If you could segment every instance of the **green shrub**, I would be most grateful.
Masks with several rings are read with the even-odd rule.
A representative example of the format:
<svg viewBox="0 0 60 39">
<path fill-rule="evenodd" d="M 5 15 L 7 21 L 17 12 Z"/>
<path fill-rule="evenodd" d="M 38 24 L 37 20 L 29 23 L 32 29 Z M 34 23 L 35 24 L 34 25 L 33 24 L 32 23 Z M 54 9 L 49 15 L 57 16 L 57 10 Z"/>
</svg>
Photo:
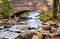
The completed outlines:
<svg viewBox="0 0 60 39">
<path fill-rule="evenodd" d="M 44 15 L 41 14 L 39 17 L 40 20 L 44 20 Z"/>
<path fill-rule="evenodd" d="M 52 19 L 52 13 L 51 13 L 47 11 L 45 14 L 41 14 L 39 18 L 41 20 L 48 20 Z"/>
<path fill-rule="evenodd" d="M 2 1 L 4 6 L 3 7 L 1 11 L 0 12 L 1 16 L 2 14 L 4 18 L 9 19 L 11 17 L 10 12 L 12 9 L 13 9 L 8 0 L 0 0 Z"/>
</svg>

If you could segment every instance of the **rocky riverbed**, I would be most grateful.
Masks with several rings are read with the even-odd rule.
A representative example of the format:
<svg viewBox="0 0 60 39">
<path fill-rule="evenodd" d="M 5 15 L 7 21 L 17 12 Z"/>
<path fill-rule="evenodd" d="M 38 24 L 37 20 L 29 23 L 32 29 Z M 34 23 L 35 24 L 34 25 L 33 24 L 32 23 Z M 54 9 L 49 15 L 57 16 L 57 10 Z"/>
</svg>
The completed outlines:
<svg viewBox="0 0 60 39">
<path fill-rule="evenodd" d="M 24 38 L 24 39 L 35 39 L 36 36 L 36 39 L 42 39 L 44 35 L 52 37 L 60 35 L 60 23 L 56 24 L 50 21 L 48 23 L 47 22 L 44 22 L 44 24 L 43 23 L 41 25 L 39 25 L 39 27 L 38 26 L 36 27 L 36 26 L 35 27 L 31 27 L 27 25 L 23 25 L 21 24 L 21 25 L 14 25 L 10 27 L 4 27 L 4 25 L 0 27 L 0 37 L 2 39 L 6 38 L 6 39 L 14 39 L 17 38 L 19 35 L 22 39 Z M 52 23 L 51 25 L 50 23 Z M 50 26 L 49 25 L 50 25 Z M 38 27 L 38 28 L 37 28 Z"/>
<path fill-rule="evenodd" d="M 29 17 L 27 18 L 31 18 L 27 20 L 23 20 L 22 22 L 22 20 L 18 22 L 18 18 L 8 20 L 6 19 L 2 20 L 4 19 L 0 20 L 1 22 L 0 23 L 4 23 L 2 22 L 7 23 L 11 23 L 7 25 L 2 24 L 4 25 L 0 25 L 0 39 L 45 39 L 42 37 L 46 36 L 53 37 L 59 35 L 60 35 L 60 22 L 57 23 L 52 21 L 43 21 L 43 22 L 38 19 L 39 17 L 38 18 L 39 14 L 39 13 L 34 12 L 36 13 L 33 12 L 27 16 Z"/>
</svg>

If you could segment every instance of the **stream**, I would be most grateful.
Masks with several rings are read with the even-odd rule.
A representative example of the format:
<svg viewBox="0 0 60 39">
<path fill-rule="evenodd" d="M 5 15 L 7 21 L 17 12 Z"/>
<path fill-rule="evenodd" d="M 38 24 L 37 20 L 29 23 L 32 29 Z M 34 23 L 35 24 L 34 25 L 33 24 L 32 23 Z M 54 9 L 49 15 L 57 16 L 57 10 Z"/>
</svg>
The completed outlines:
<svg viewBox="0 0 60 39">
<path fill-rule="evenodd" d="M 39 30 L 43 31 L 42 28 L 43 27 L 46 25 L 42 24 L 43 22 L 38 19 L 40 14 L 41 13 L 33 12 L 29 12 L 31 13 L 27 16 L 27 20 L 25 20 L 21 19 L 24 21 L 20 21 L 20 24 L 16 25 L 12 25 L 11 27 L 5 28 L 4 29 L 4 25 L 0 26 L 0 39 L 16 39 L 16 37 L 20 36 L 24 39 L 32 39 L 31 35 L 32 37 L 33 35 L 33 34 L 36 30 L 40 29 Z M 60 21 L 57 25 L 59 26 L 58 28 L 55 28 L 51 26 L 52 30 L 56 30 L 56 34 L 60 34 L 60 26 Z M 55 35 L 54 33 L 50 33 L 50 30 L 44 30 L 44 35 L 51 35 L 52 37 L 52 34 Z M 45 22 L 45 24 L 50 24 L 46 22 Z M 51 23 L 54 25 L 54 23 L 52 21 Z"/>
<path fill-rule="evenodd" d="M 27 34 L 30 34 L 30 31 L 32 33 L 36 31 L 34 30 L 36 30 L 43 25 L 40 23 L 42 23 L 38 18 L 40 17 L 37 17 L 41 14 L 40 13 L 34 12 L 30 12 L 30 13 L 27 18 L 27 20 L 19 22 L 23 24 L 18 25 L 15 25 L 9 28 L 4 28 L 4 26 L 1 26 L 0 28 L 2 28 L 0 31 L 0 39 L 5 39 L 3 38 L 10 39 L 15 39 L 17 36 L 22 35 L 23 35 L 23 37 L 26 33 L 27 31 Z M 28 19 L 29 18 L 31 19 Z M 22 33 L 23 33 L 24 34 L 22 34 Z"/>
</svg>

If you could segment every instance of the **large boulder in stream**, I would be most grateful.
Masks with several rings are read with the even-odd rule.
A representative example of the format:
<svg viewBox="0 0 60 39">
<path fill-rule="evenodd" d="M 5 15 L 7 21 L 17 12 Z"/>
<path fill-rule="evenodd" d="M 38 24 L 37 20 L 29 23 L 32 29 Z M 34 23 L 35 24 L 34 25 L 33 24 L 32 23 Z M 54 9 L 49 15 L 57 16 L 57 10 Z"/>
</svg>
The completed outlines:
<svg viewBox="0 0 60 39">
<path fill-rule="evenodd" d="M 34 32 L 32 32 L 28 30 L 29 31 L 26 31 L 22 33 L 20 33 L 20 35 L 14 39 L 32 39 L 32 38 L 34 34 Z"/>
</svg>

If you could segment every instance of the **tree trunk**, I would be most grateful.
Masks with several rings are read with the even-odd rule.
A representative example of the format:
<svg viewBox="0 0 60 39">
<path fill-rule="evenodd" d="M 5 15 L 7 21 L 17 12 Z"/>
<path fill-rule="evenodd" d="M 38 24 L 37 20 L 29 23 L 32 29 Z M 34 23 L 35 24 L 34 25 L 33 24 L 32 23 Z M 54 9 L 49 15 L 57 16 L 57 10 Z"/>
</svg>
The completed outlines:
<svg viewBox="0 0 60 39">
<path fill-rule="evenodd" d="M 53 19 L 57 19 L 57 15 L 58 9 L 58 4 L 59 0 L 53 0 L 53 5 L 54 3 L 53 8 Z"/>
</svg>

